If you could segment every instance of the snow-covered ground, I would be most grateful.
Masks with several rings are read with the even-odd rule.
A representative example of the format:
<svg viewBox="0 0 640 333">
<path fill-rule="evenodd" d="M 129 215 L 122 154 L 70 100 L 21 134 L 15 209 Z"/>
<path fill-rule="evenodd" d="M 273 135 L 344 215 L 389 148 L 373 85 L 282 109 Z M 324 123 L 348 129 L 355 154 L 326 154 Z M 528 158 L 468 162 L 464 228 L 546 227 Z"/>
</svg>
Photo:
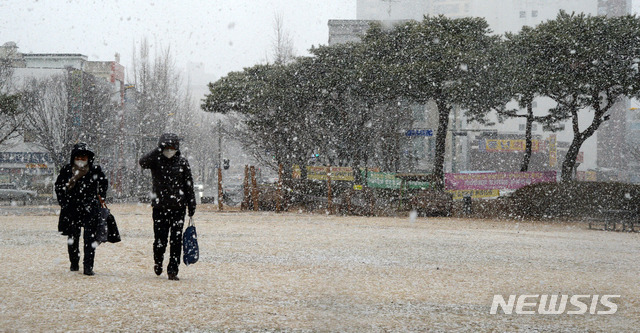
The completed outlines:
<svg viewBox="0 0 640 333">
<path fill-rule="evenodd" d="M 431 331 L 636 331 L 640 323 L 640 234 L 588 230 L 584 224 L 423 218 L 374 218 L 295 214 L 217 212 L 205 205 L 199 207 L 196 218 L 201 254 L 200 261 L 192 266 L 180 266 L 180 281 L 169 281 L 164 273 L 160 278 L 153 273 L 151 208 L 144 205 L 112 205 L 112 210 L 118 221 L 123 241 L 117 244 L 103 244 L 97 249 L 95 276 L 89 277 L 69 270 L 65 238 L 56 233 L 57 219 L 55 207 L 6 206 L 0 206 L 0 331 L 184 331 L 197 332 L 220 331 Z M 619 294 L 617 313 L 610 315 L 523 315 L 489 314 L 494 294 L 551 294 L 586 295 Z"/>
</svg>

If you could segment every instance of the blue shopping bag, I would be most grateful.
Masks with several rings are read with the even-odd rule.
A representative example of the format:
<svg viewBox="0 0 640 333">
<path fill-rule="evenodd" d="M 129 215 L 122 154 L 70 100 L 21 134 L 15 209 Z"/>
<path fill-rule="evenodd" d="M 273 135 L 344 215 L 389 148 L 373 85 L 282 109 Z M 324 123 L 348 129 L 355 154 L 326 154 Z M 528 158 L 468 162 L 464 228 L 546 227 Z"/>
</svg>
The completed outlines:
<svg viewBox="0 0 640 333">
<path fill-rule="evenodd" d="M 193 264 L 197 262 L 199 258 L 199 249 L 197 239 L 197 235 L 196 228 L 193 221 L 193 217 L 190 217 L 189 224 L 183 234 L 183 261 L 185 265 Z"/>
</svg>

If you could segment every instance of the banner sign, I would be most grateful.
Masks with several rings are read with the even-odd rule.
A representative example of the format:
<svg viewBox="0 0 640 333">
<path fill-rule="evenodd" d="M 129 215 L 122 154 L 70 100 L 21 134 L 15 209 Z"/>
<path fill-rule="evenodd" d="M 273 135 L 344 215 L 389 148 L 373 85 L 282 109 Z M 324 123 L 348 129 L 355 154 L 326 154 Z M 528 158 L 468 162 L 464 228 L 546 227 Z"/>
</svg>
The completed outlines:
<svg viewBox="0 0 640 333">
<path fill-rule="evenodd" d="M 301 177 L 301 169 L 299 165 L 293 165 L 292 170 L 292 178 L 295 179 L 300 179 Z"/>
<path fill-rule="evenodd" d="M 307 179 L 314 180 L 326 180 L 328 179 L 327 175 L 330 171 L 331 181 L 354 181 L 353 169 L 350 167 L 331 167 L 329 171 L 329 167 L 317 166 L 307 166 Z"/>
<path fill-rule="evenodd" d="M 545 172 L 533 172 L 489 173 L 469 173 L 445 174 L 445 187 L 449 190 L 479 190 L 502 189 L 517 189 L 530 184 L 545 182 L 556 182 L 556 171 L 547 171 Z"/>
<path fill-rule="evenodd" d="M 25 165 L 25 168 L 30 169 L 46 169 L 48 168 L 47 164 L 41 163 L 38 164 L 34 163 L 29 163 Z"/>
<path fill-rule="evenodd" d="M 594 171 L 577 171 L 576 176 L 576 180 L 581 181 L 597 181 L 597 173 Z"/>
<path fill-rule="evenodd" d="M 399 189 L 401 185 L 401 179 L 396 178 L 394 173 L 382 172 L 369 172 L 367 180 L 367 186 L 371 188 Z"/>
<path fill-rule="evenodd" d="M 483 198 L 497 197 L 501 194 L 499 189 L 492 189 L 490 190 L 447 190 L 447 192 L 452 193 L 454 200 L 462 200 L 466 196 L 471 196 L 472 199 Z"/>
<path fill-rule="evenodd" d="M 385 172 L 369 172 L 367 180 L 367 186 L 371 188 L 398 189 L 400 189 L 402 182 L 401 178 L 397 178 L 395 173 Z M 429 182 L 415 181 L 406 181 L 406 187 L 410 189 L 425 189 L 430 187 Z"/>
<path fill-rule="evenodd" d="M 480 149 L 484 148 L 485 151 L 490 152 L 524 152 L 526 147 L 526 140 L 519 140 L 515 139 L 511 140 L 507 139 L 503 140 L 497 139 L 487 139 L 479 145 Z M 540 149 L 540 140 L 532 140 L 532 152 L 538 152 Z"/>
<path fill-rule="evenodd" d="M 49 153 L 37 152 L 0 152 L 0 163 L 17 163 L 21 164 L 30 163 L 36 164 L 47 163 L 53 163 L 53 161 L 50 157 Z"/>
</svg>

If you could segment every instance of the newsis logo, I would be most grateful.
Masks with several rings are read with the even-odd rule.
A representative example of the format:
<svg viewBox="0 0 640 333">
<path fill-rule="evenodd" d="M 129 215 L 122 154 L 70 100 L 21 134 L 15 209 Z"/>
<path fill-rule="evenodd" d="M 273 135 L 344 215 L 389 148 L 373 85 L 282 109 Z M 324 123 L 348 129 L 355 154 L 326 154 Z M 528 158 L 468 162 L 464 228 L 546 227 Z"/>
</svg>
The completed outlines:
<svg viewBox="0 0 640 333">
<path fill-rule="evenodd" d="M 490 314 L 497 314 L 500 307 L 504 314 L 520 314 L 527 315 L 542 314 L 546 315 L 571 314 L 583 314 L 587 313 L 601 315 L 616 314 L 618 305 L 611 301 L 621 295 L 557 295 L 509 295 L 508 301 L 501 295 L 494 295 L 492 304 Z"/>
</svg>

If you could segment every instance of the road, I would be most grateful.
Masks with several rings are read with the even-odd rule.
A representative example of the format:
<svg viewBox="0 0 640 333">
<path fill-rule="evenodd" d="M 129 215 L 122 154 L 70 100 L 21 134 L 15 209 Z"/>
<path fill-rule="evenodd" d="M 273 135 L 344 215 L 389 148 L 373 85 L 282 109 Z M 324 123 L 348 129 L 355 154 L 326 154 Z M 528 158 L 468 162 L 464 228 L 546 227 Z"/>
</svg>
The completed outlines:
<svg viewBox="0 0 640 333">
<path fill-rule="evenodd" d="M 640 323 L 640 234 L 589 230 L 586 225 L 575 223 L 478 220 L 450 218 L 391 218 L 347 217 L 294 213 L 216 212 L 213 205 L 200 205 L 195 217 L 201 251 L 201 261 L 191 266 L 180 265 L 180 282 L 169 281 L 164 273 L 160 278 L 153 274 L 151 209 L 146 205 L 123 205 L 111 206 L 121 229 L 122 243 L 99 245 L 96 256 L 95 276 L 89 277 L 68 270 L 65 238 L 56 233 L 57 219 L 55 207 L 0 207 L 0 259 L 4 266 L 0 273 L 0 328 L 4 331 L 190 331 L 194 332 L 237 331 L 329 331 L 333 332 L 426 331 L 635 331 Z M 513 294 L 619 295 L 616 314 L 553 315 L 489 314 L 493 297 L 498 294 L 507 298 Z"/>
</svg>

